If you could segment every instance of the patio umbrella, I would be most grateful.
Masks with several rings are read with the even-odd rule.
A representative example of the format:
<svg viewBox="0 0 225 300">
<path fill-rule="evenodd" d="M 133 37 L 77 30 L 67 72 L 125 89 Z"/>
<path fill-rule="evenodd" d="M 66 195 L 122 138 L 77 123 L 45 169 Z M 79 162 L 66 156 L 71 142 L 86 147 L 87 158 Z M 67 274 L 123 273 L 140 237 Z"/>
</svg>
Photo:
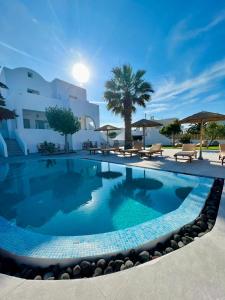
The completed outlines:
<svg viewBox="0 0 225 300">
<path fill-rule="evenodd" d="M 94 130 L 97 131 L 106 131 L 107 135 L 107 146 L 108 144 L 108 135 L 109 131 L 112 131 L 119 130 L 121 129 L 112 125 L 105 125 L 100 127 Z"/>
<path fill-rule="evenodd" d="M 0 107 L 0 123 L 2 120 L 13 119 L 18 116 L 16 114 L 15 112 L 10 110 L 6 108 Z"/>
<path fill-rule="evenodd" d="M 200 148 L 199 155 L 198 159 L 202 160 L 203 159 L 202 154 L 202 144 L 203 136 L 204 124 L 208 122 L 211 122 L 225 120 L 225 115 L 217 113 L 207 112 L 208 111 L 203 111 L 198 113 L 197 113 L 183 119 L 179 121 L 181 124 L 188 123 L 199 123 L 201 124 L 200 135 Z"/>
<path fill-rule="evenodd" d="M 110 165 L 108 162 L 108 171 L 98 172 L 97 175 L 98 176 L 105 179 L 115 179 L 122 176 L 122 173 L 117 171 L 111 171 L 110 169 Z"/>
<path fill-rule="evenodd" d="M 133 123 L 131 126 L 134 127 L 138 128 L 142 128 L 143 132 L 143 144 L 145 150 L 145 128 L 150 127 L 156 127 L 164 125 L 158 122 L 153 120 L 142 119 L 138 121 Z"/>
</svg>

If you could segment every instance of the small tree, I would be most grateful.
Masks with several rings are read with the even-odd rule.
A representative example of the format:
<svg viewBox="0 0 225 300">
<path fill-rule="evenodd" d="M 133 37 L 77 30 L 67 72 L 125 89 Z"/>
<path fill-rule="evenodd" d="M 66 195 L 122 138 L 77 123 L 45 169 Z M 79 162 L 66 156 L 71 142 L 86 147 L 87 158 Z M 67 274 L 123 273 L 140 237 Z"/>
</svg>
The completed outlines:
<svg viewBox="0 0 225 300">
<path fill-rule="evenodd" d="M 195 135 L 196 134 L 200 134 L 201 127 L 201 123 L 195 123 L 197 124 L 193 124 L 188 128 L 187 133 Z"/>
<path fill-rule="evenodd" d="M 225 125 L 222 125 L 215 122 L 212 122 L 207 125 L 205 130 L 205 134 L 208 139 L 210 139 L 209 145 L 211 145 L 213 141 L 217 138 L 224 138 L 225 136 Z"/>
<path fill-rule="evenodd" d="M 2 95 L 0 91 L 0 123 L 3 120 L 13 119 L 17 117 L 16 113 L 15 112 L 8 109 L 3 106 L 6 106 L 5 102 L 5 98 Z M 0 88 L 8 89 L 8 87 L 6 85 L 1 82 L 0 83 Z"/>
<path fill-rule="evenodd" d="M 68 134 L 73 134 L 79 131 L 80 129 L 80 123 L 77 117 L 76 118 L 71 110 L 72 109 L 61 108 L 56 106 L 54 107 L 50 107 L 46 109 L 45 113 L 49 124 L 52 129 L 56 131 L 65 136 L 65 149 L 68 153 L 69 148 L 68 143 Z"/>
<path fill-rule="evenodd" d="M 175 120 L 175 121 L 167 125 L 162 127 L 160 131 L 160 133 L 164 135 L 169 138 L 172 138 L 172 142 L 173 146 L 175 145 L 175 141 L 176 135 L 177 135 L 182 132 L 181 127 L 181 126 L 178 120 Z"/>
<path fill-rule="evenodd" d="M 117 132 L 110 132 L 109 131 L 108 136 L 112 139 L 116 138 L 117 134 L 118 136 Z"/>
<path fill-rule="evenodd" d="M 181 135 L 180 134 L 179 141 L 180 142 L 183 144 L 189 144 L 191 141 L 191 135 L 189 133 L 185 133 Z"/>
</svg>

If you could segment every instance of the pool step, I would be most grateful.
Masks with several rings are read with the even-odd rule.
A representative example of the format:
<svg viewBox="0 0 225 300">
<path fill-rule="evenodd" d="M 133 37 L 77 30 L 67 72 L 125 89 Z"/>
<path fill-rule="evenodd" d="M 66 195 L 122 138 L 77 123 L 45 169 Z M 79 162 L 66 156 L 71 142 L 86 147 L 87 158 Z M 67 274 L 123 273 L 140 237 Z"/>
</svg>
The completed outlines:
<svg viewBox="0 0 225 300">
<path fill-rule="evenodd" d="M 24 155 L 24 154 L 20 147 L 15 139 L 5 139 L 5 140 L 7 147 L 8 152 L 8 156 L 17 156 Z"/>
</svg>

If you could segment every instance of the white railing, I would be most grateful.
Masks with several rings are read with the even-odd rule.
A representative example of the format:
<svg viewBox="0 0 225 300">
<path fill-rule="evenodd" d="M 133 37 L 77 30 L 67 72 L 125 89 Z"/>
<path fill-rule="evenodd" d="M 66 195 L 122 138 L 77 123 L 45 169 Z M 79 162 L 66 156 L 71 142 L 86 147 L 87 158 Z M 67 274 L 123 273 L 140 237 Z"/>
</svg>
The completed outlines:
<svg viewBox="0 0 225 300">
<path fill-rule="evenodd" d="M 14 132 L 14 136 L 18 144 L 22 151 L 23 151 L 24 155 L 27 155 L 28 153 L 27 149 L 27 145 L 25 141 L 24 141 L 16 129 Z"/>
<path fill-rule="evenodd" d="M 8 155 L 7 146 L 3 137 L 0 132 L 0 155 L 2 155 L 4 157 L 8 157 Z"/>
</svg>

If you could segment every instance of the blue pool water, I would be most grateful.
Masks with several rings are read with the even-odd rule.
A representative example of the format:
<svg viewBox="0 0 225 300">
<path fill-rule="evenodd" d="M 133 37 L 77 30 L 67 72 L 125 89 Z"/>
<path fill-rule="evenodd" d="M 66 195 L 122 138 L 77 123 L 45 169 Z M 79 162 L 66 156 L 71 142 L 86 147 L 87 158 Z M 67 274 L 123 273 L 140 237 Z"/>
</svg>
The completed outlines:
<svg viewBox="0 0 225 300">
<path fill-rule="evenodd" d="M 90 235 L 115 231 L 131 227 L 160 217 L 178 209 L 189 194 L 199 183 L 199 177 L 185 175 L 149 169 L 133 168 L 121 165 L 81 159 L 61 159 L 49 160 L 29 161 L 10 164 L 5 172 L 0 173 L 0 216 L 18 227 L 29 231 L 52 236 L 73 236 Z"/>
</svg>

